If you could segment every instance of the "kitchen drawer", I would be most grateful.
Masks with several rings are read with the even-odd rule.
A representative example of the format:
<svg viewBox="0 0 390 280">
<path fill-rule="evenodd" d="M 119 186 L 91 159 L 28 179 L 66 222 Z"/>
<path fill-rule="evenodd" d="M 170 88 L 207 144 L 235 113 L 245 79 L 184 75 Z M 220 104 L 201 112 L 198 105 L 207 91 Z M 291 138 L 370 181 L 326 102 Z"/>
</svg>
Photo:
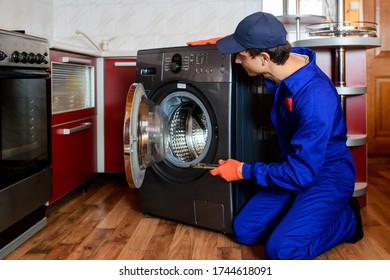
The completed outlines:
<svg viewBox="0 0 390 280">
<path fill-rule="evenodd" d="M 86 118 L 58 125 L 52 126 L 52 156 L 53 178 L 53 196 L 51 202 L 53 202 L 93 177 L 96 173 L 96 116 Z"/>
</svg>

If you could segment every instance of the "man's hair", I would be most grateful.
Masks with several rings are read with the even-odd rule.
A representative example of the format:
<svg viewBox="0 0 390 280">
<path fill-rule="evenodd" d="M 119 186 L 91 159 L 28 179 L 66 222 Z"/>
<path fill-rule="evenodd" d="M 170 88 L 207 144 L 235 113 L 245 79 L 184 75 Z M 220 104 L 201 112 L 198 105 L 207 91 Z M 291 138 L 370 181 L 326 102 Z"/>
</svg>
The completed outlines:
<svg viewBox="0 0 390 280">
<path fill-rule="evenodd" d="M 265 52 L 269 54 L 271 61 L 279 65 L 283 65 L 287 60 L 291 51 L 291 46 L 288 41 L 285 45 L 284 45 L 269 49 L 247 49 L 248 52 L 252 58 L 256 57 L 257 56 L 261 54 L 259 53 Z"/>
</svg>

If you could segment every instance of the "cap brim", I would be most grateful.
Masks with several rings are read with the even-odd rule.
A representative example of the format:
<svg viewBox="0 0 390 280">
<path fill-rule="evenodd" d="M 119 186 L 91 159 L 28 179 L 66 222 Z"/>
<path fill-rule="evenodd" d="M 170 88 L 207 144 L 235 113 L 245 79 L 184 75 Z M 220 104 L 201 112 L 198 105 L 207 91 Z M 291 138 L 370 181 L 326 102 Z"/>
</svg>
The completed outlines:
<svg viewBox="0 0 390 280">
<path fill-rule="evenodd" d="M 227 36 L 217 41 L 216 44 L 218 50 L 223 53 L 238 53 L 246 49 L 246 48 L 238 43 L 235 39 L 233 34 L 228 36 Z"/>
</svg>

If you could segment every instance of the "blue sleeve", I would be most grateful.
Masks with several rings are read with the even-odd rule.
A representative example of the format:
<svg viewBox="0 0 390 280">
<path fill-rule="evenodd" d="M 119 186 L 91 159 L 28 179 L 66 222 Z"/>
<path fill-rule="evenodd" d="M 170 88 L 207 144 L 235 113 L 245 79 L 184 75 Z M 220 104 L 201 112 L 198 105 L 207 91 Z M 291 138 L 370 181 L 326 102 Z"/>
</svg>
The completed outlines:
<svg viewBox="0 0 390 280">
<path fill-rule="evenodd" d="M 257 183 L 262 186 L 280 186 L 287 189 L 294 190 L 300 190 L 305 188 L 311 184 L 317 177 L 323 167 L 326 155 L 331 146 L 336 150 L 341 145 L 345 146 L 346 136 L 346 129 L 342 115 L 342 110 L 337 95 L 332 87 L 328 87 L 322 83 L 320 87 L 313 82 L 302 91 L 294 100 L 294 115 L 290 117 L 284 115 L 284 120 L 278 123 L 278 131 L 285 129 L 291 129 L 291 125 L 295 127 L 289 138 L 279 142 L 289 143 L 289 147 L 282 147 L 289 152 L 282 162 L 267 164 L 260 162 L 252 164 L 245 163 L 243 167 L 243 177 L 246 179 L 255 179 Z M 329 141 L 335 141 L 339 143 L 335 145 L 329 145 Z M 278 133 L 278 137 L 285 137 L 284 133 Z M 335 125 L 338 122 L 343 125 Z"/>
</svg>

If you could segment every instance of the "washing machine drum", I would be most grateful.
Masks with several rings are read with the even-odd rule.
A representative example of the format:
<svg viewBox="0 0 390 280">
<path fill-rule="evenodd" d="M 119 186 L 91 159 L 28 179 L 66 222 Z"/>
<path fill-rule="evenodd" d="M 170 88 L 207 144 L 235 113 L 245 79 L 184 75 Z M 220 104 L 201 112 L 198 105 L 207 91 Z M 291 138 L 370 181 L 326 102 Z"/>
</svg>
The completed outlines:
<svg viewBox="0 0 390 280">
<path fill-rule="evenodd" d="M 165 160 L 176 167 L 183 168 L 190 168 L 191 165 L 200 162 L 204 158 L 210 145 L 211 138 L 210 119 L 200 100 L 188 93 L 184 92 L 178 92 L 168 95 L 157 107 L 146 95 L 142 84 L 133 83 L 130 88 L 128 93 L 124 123 L 124 154 L 126 178 L 130 187 L 138 188 L 142 186 L 146 168 L 154 164 Z"/>
</svg>

